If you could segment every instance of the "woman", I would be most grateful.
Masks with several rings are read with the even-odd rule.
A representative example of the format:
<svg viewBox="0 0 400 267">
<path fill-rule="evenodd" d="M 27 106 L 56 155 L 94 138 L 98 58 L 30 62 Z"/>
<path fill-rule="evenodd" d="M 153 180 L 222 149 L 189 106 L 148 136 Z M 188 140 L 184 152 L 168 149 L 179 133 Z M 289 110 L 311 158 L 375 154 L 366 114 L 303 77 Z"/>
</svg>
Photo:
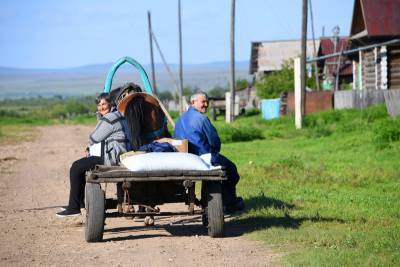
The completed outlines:
<svg viewBox="0 0 400 267">
<path fill-rule="evenodd" d="M 89 155 L 74 162 L 70 169 L 70 189 L 69 202 L 66 209 L 56 214 L 57 217 L 68 217 L 81 215 L 80 208 L 84 208 L 85 172 L 90 170 L 99 164 L 109 166 L 119 164 L 119 155 L 127 151 L 126 146 L 128 141 L 124 130 L 124 118 L 120 112 L 116 111 L 111 111 L 112 106 L 109 94 L 103 92 L 96 100 L 98 115 L 100 118 L 95 130 L 90 134 L 89 139 L 90 146 L 97 144 L 101 144 L 101 151 L 100 155 Z"/>
</svg>

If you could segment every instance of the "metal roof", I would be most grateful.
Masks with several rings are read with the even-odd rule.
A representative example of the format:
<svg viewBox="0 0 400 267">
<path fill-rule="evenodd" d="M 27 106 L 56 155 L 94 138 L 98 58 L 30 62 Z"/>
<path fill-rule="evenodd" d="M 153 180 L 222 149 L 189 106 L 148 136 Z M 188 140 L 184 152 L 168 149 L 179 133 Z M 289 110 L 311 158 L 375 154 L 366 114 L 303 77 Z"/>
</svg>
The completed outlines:
<svg viewBox="0 0 400 267">
<path fill-rule="evenodd" d="M 381 37 L 400 36 L 400 0 L 355 0 L 354 5 L 353 14 L 350 33 L 351 39 L 358 39 L 366 36 L 371 37 Z"/>
<path fill-rule="evenodd" d="M 323 56 L 348 50 L 349 44 L 349 37 L 340 37 L 335 48 L 334 40 L 330 38 L 321 38 L 320 43 L 320 48 L 318 52 L 318 56 Z M 353 70 L 352 69 L 352 64 L 347 61 L 349 61 L 346 56 L 342 56 L 340 61 L 340 75 L 352 75 Z M 331 58 L 324 59 L 324 64 L 326 65 L 328 74 L 332 74 L 336 73 L 337 69 L 337 63 L 339 59 L 339 56 Z"/>
</svg>

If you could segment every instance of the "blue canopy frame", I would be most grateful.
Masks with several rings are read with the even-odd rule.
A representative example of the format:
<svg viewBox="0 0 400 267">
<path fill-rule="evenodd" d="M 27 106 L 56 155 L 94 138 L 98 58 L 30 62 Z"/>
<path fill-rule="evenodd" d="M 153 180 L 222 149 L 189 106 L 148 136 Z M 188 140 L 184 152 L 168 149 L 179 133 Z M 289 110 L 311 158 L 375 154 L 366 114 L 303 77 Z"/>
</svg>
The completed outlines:
<svg viewBox="0 0 400 267">
<path fill-rule="evenodd" d="M 104 91 L 105 93 L 109 93 L 111 89 L 113 78 L 116 72 L 120 66 L 126 63 L 128 63 L 135 67 L 135 68 L 138 72 L 141 78 L 144 88 L 145 91 L 150 94 L 153 95 L 153 90 L 150 82 L 146 72 L 142 66 L 135 60 L 130 57 L 126 56 L 122 58 L 121 58 L 112 66 L 107 75 L 106 81 L 104 87 Z"/>
</svg>

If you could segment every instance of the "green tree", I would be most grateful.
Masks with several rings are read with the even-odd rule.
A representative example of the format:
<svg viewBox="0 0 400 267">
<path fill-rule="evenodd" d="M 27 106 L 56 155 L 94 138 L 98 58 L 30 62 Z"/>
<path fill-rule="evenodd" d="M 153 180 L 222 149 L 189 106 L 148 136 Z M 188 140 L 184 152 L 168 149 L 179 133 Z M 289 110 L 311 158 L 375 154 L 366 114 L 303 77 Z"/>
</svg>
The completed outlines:
<svg viewBox="0 0 400 267">
<path fill-rule="evenodd" d="M 280 70 L 264 76 L 258 81 L 255 84 L 258 97 L 266 99 L 271 98 L 275 98 L 279 97 L 282 92 L 287 91 L 294 91 L 294 77 L 293 60 L 283 62 L 281 71 Z"/>
<path fill-rule="evenodd" d="M 225 92 L 229 91 L 228 90 L 228 89 L 223 87 L 219 85 L 214 86 L 212 89 L 211 88 L 208 92 L 208 96 L 211 97 L 223 97 L 225 96 Z"/>
<path fill-rule="evenodd" d="M 290 59 L 282 64 L 282 69 L 271 73 L 262 77 L 261 80 L 256 82 L 255 86 L 257 91 L 257 95 L 261 98 L 267 99 L 270 98 L 278 98 L 282 92 L 287 91 L 294 91 L 294 60 Z M 316 89 L 315 73 L 316 72 L 312 71 L 312 77 L 306 77 L 306 86 L 309 88 Z"/>
<path fill-rule="evenodd" d="M 236 91 L 239 91 L 247 88 L 249 84 L 247 80 L 245 79 L 240 79 L 236 80 Z"/>
<path fill-rule="evenodd" d="M 169 91 L 161 91 L 163 92 L 158 92 L 158 98 L 162 101 L 169 101 L 173 99 L 174 98 L 173 94 Z"/>
</svg>

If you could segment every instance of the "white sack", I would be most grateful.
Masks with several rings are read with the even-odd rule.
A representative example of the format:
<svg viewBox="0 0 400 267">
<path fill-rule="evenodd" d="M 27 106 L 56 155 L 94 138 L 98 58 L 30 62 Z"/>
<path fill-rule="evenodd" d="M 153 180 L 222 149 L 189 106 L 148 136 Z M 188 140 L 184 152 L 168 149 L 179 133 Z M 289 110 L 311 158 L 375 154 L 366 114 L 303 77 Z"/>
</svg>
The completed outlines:
<svg viewBox="0 0 400 267">
<path fill-rule="evenodd" d="M 121 160 L 122 165 L 132 171 L 152 171 L 175 170 L 196 170 L 200 171 L 207 170 L 219 169 L 221 167 L 214 167 L 208 164 L 200 157 L 196 155 L 188 153 L 166 152 L 150 152 L 152 153 L 139 154 L 133 155 L 126 157 Z"/>
</svg>

